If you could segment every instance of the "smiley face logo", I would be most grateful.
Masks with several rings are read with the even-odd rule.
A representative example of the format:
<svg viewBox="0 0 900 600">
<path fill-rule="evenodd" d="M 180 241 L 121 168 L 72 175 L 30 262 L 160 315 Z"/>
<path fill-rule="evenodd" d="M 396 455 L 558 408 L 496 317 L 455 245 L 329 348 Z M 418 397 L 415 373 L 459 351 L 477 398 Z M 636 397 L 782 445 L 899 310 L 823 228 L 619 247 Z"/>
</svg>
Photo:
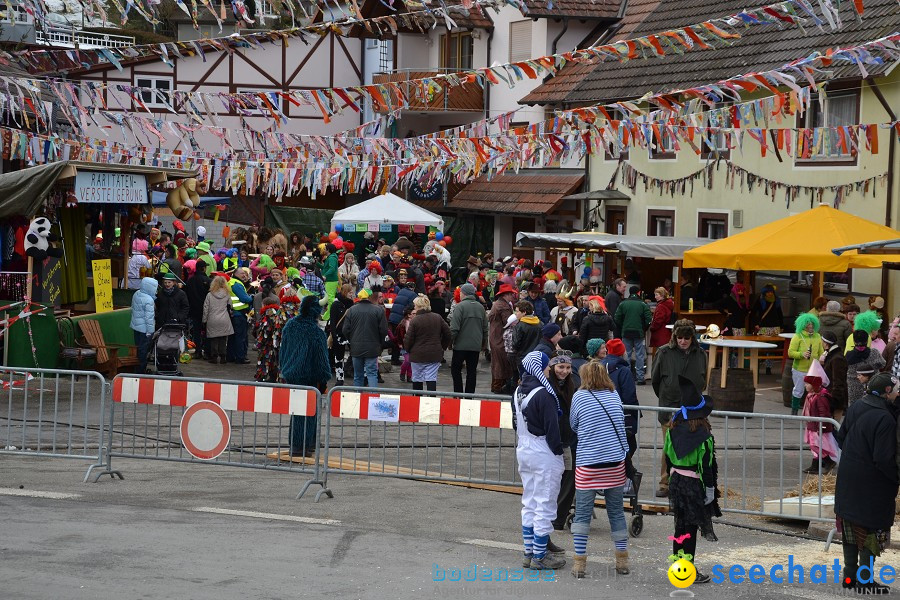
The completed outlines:
<svg viewBox="0 0 900 600">
<path fill-rule="evenodd" d="M 696 578 L 696 570 L 693 563 L 683 558 L 672 563 L 668 570 L 668 577 L 671 584 L 678 588 L 686 588 L 692 585 Z"/>
</svg>

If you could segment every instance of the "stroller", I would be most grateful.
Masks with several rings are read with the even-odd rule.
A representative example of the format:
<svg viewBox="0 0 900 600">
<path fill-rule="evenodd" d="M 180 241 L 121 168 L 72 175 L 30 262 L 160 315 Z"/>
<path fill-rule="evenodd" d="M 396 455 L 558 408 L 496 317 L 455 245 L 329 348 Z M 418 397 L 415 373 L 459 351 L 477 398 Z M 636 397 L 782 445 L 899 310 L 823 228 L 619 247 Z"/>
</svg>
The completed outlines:
<svg viewBox="0 0 900 600">
<path fill-rule="evenodd" d="M 630 535 L 635 538 L 641 535 L 643 528 L 643 516 L 642 507 L 638 500 L 641 481 L 642 479 L 642 473 L 635 470 L 631 478 L 626 479 L 624 490 L 624 498 L 626 505 L 630 502 L 632 519 L 629 528 Z M 565 520 L 565 528 L 570 530 L 574 515 L 575 508 L 574 504 Z M 592 518 L 596 518 L 596 509 L 593 514 Z"/>
<path fill-rule="evenodd" d="M 155 369 L 159 375 L 183 376 L 183 374 L 179 369 L 179 360 L 186 347 L 186 339 L 187 325 L 173 322 L 164 325 L 154 332 L 150 343 Z"/>
</svg>

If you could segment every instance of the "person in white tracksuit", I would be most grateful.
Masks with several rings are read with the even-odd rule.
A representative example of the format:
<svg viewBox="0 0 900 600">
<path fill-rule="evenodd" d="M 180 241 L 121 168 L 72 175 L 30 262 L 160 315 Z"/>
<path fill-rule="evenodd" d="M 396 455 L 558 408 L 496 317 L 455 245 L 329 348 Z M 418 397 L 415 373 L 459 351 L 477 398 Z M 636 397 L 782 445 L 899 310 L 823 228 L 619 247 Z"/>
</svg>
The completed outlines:
<svg viewBox="0 0 900 600">
<path fill-rule="evenodd" d="M 525 555 L 523 566 L 534 569 L 559 569 L 565 565 L 565 558 L 548 553 L 547 548 L 550 534 L 553 530 L 552 520 L 556 517 L 556 503 L 564 469 L 563 446 L 560 435 L 558 420 L 561 410 L 557 397 L 546 377 L 550 357 L 539 351 L 533 351 L 522 359 L 523 373 L 521 385 L 516 389 L 513 398 L 517 443 L 516 454 L 523 486 L 522 505 L 522 531 Z"/>
</svg>

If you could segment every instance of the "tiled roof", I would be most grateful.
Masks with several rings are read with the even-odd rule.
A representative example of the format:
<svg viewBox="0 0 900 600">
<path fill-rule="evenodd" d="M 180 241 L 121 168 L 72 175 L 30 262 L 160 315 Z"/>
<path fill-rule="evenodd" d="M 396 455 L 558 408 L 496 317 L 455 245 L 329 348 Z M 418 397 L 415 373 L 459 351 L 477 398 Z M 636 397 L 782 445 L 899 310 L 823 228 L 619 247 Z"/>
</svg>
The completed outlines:
<svg viewBox="0 0 900 600">
<path fill-rule="evenodd" d="M 616 19 L 623 0 L 561 0 L 550 2 L 546 0 L 525 0 L 525 4 L 528 10 L 528 16 L 535 17 L 539 16 L 544 17 L 550 16 L 554 17 L 565 16 L 578 17 L 592 19 Z"/>
<path fill-rule="evenodd" d="M 564 102 L 571 105 L 636 98 L 650 92 L 658 93 L 710 83 L 747 72 L 772 69 L 817 50 L 858 44 L 878 38 L 900 29 L 900 14 L 895 0 L 866 0 L 862 22 L 857 20 L 852 2 L 842 2 L 840 12 L 844 28 L 833 33 L 826 24 L 823 32 L 814 26 L 806 26 L 806 34 L 798 27 L 790 26 L 780 30 L 773 26 L 751 26 L 739 30 L 743 37 L 729 46 L 718 45 L 717 49 L 692 51 L 683 55 L 631 60 L 623 63 L 610 61 L 598 63 L 574 85 L 572 80 L 583 73 L 573 65 L 566 67 L 559 75 L 568 77 L 555 86 L 552 79 L 524 98 L 521 102 Z M 626 27 L 615 35 L 615 39 L 632 38 L 697 23 L 713 17 L 734 14 L 746 8 L 746 0 L 630 0 L 626 12 Z M 840 66 L 830 69 L 837 77 L 858 76 L 859 72 L 855 66 Z M 868 73 L 877 75 L 889 68 L 890 64 L 879 67 L 866 66 Z"/>
<path fill-rule="evenodd" d="M 454 197 L 447 207 L 447 210 L 516 215 L 543 215 L 551 213 L 560 205 L 563 197 L 576 192 L 581 188 L 584 178 L 583 172 L 562 171 L 556 174 L 551 170 L 524 170 L 517 173 L 511 173 L 495 176 L 489 180 L 486 176 L 481 176 L 470 183 Z"/>
</svg>

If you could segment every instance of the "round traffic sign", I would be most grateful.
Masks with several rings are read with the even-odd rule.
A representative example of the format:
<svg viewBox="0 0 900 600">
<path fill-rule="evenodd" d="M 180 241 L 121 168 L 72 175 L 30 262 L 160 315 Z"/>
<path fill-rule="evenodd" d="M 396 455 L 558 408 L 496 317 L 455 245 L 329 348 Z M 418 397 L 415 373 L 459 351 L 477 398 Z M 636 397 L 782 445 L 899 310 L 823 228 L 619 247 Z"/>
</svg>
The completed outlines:
<svg viewBox="0 0 900 600">
<path fill-rule="evenodd" d="M 223 452 L 230 442 L 231 430 L 230 423 L 227 413 L 217 404 L 206 399 L 195 403 L 188 407 L 182 417 L 180 428 L 182 442 L 187 451 L 196 458 L 203 460 L 212 460 L 216 458 Z"/>
</svg>

